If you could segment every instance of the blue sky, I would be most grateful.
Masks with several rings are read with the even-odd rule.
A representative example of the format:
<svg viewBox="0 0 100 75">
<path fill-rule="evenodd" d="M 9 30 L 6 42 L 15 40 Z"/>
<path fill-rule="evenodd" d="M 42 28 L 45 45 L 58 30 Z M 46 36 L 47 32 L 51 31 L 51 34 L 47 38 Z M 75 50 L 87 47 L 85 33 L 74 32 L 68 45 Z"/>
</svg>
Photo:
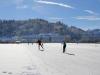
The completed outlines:
<svg viewBox="0 0 100 75">
<path fill-rule="evenodd" d="M 92 29 L 99 28 L 100 30 L 100 0 L 0 0 L 0 19 L 17 19 L 17 20 L 21 19 L 21 20 L 32 18 L 40 18 L 45 19 L 51 22 L 55 22 L 60 20 L 61 21 L 70 26 L 75 26 L 86 30 L 88 29 Z"/>
</svg>

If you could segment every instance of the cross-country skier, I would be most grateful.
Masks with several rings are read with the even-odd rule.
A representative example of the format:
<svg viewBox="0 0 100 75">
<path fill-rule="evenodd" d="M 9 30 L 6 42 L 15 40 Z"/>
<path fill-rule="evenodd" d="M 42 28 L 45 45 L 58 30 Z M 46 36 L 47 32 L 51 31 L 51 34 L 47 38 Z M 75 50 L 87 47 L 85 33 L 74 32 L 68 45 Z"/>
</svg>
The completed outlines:
<svg viewBox="0 0 100 75">
<path fill-rule="evenodd" d="M 64 40 L 63 45 L 63 53 L 65 53 L 66 47 L 66 42 Z"/>
<path fill-rule="evenodd" d="M 38 49 L 40 50 L 40 46 L 43 50 L 44 49 L 43 46 L 43 44 L 41 40 L 39 40 L 37 41 L 38 45 Z"/>
</svg>

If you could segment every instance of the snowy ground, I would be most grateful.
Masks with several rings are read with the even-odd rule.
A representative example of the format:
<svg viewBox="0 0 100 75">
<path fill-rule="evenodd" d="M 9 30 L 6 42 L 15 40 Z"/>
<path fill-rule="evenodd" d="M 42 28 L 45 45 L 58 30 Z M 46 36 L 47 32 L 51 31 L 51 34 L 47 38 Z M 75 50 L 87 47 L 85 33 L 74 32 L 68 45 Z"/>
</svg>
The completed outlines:
<svg viewBox="0 0 100 75">
<path fill-rule="evenodd" d="M 62 52 L 62 45 L 57 43 L 52 44 L 53 43 L 49 44 L 44 44 L 45 51 L 39 51 L 37 47 L 38 47 L 37 44 L 18 44 L 0 44 L 0 75 L 100 75 L 100 44 L 67 44 L 67 47 L 66 52 L 64 55 Z"/>
</svg>

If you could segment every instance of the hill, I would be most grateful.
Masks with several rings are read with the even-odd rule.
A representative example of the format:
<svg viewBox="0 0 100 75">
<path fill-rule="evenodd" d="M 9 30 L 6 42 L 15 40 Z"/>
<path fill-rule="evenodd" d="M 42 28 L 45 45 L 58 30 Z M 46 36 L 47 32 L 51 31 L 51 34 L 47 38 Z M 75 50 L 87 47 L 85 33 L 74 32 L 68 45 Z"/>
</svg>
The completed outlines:
<svg viewBox="0 0 100 75">
<path fill-rule="evenodd" d="M 19 40 L 25 42 L 34 42 L 38 39 L 41 39 L 46 42 L 62 42 L 65 38 L 67 42 L 100 42 L 100 29 L 89 30 L 87 31 L 81 29 L 76 27 L 72 26 L 71 27 L 59 21 L 54 23 L 52 23 L 42 19 L 30 19 L 28 20 L 0 20 L 0 40 L 1 42 L 5 42 L 10 41 L 8 42 Z"/>
</svg>

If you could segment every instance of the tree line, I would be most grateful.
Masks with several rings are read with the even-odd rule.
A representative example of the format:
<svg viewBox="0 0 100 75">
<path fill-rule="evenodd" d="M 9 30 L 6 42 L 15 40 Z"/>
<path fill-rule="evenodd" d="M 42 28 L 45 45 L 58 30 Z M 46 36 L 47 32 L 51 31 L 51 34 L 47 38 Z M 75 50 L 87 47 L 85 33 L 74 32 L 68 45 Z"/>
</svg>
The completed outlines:
<svg viewBox="0 0 100 75">
<path fill-rule="evenodd" d="M 35 36 L 33 35 L 43 34 L 47 34 L 49 33 L 54 34 L 58 34 L 59 36 L 63 36 L 65 37 L 67 42 L 94 42 L 92 43 L 100 42 L 100 29 L 88 30 L 86 31 L 82 29 L 72 26 L 69 26 L 59 21 L 55 22 L 56 23 L 49 22 L 43 19 L 31 19 L 27 20 L 0 20 L 0 37 L 2 42 L 2 38 L 9 37 L 7 38 L 16 37 L 27 36 L 31 35 Z"/>
</svg>

